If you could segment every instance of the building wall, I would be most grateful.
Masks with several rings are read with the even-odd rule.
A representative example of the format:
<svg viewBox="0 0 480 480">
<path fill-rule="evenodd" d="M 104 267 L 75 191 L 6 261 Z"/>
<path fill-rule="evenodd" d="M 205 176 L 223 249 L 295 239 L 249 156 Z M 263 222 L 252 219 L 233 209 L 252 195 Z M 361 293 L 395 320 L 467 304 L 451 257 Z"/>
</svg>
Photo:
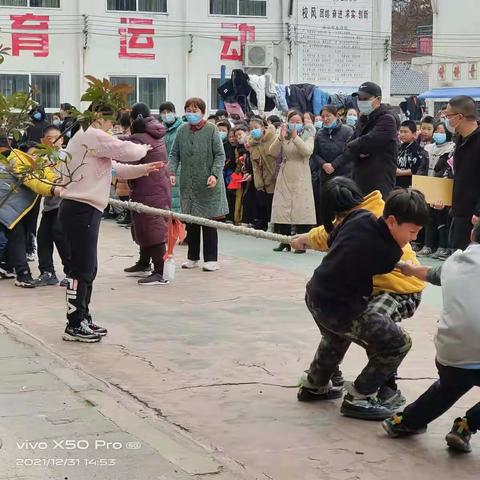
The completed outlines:
<svg viewBox="0 0 480 480">
<path fill-rule="evenodd" d="M 279 83 L 298 83 L 299 73 L 293 60 L 298 54 L 298 40 L 288 35 L 289 29 L 295 27 L 301 0 L 272 0 L 267 0 L 266 17 L 216 16 L 209 13 L 210 0 L 168 0 L 168 14 L 107 11 L 107 0 L 60 0 L 60 8 L 0 7 L 0 43 L 12 47 L 13 35 L 36 34 L 32 51 L 27 50 L 29 44 L 25 37 L 20 37 L 22 47 L 17 55 L 8 57 L 1 67 L 0 74 L 37 73 L 60 75 L 60 101 L 79 105 L 81 93 L 85 87 L 84 76 L 88 74 L 98 77 L 123 76 L 166 78 L 166 98 L 174 102 L 181 111 L 184 100 L 190 96 L 199 96 L 207 100 L 209 109 L 215 109 L 217 105 L 211 103 L 212 79 L 220 77 L 221 66 L 225 64 L 228 77 L 234 68 L 242 68 L 243 62 L 239 58 L 244 42 L 253 41 L 273 45 L 274 59 L 270 72 Z M 385 96 L 388 98 L 390 62 L 384 60 L 384 52 L 377 48 L 372 51 L 371 78 L 384 86 Z M 373 30 L 389 33 L 391 26 L 391 0 L 373 0 Z M 30 14 L 48 16 L 48 30 L 41 29 L 42 19 L 13 23 L 10 15 Z M 39 36 L 48 34 L 48 55 L 39 51 Z M 138 41 L 145 48 L 135 48 L 135 31 L 148 32 L 138 37 Z M 121 54 L 121 38 L 127 42 L 123 58 Z M 341 2 L 330 0 L 322 3 L 335 7 Z M 49 105 L 51 111 L 57 110 L 58 105 Z M 136 24 L 137 20 L 150 22 L 150 24 Z M 128 29 L 126 33 L 119 32 L 121 28 Z M 249 73 L 263 73 L 263 70 L 253 71 Z M 155 58 L 138 58 L 146 55 Z M 290 6 L 293 13 L 289 18 Z M 159 105 L 150 105 L 154 109 Z"/>
</svg>

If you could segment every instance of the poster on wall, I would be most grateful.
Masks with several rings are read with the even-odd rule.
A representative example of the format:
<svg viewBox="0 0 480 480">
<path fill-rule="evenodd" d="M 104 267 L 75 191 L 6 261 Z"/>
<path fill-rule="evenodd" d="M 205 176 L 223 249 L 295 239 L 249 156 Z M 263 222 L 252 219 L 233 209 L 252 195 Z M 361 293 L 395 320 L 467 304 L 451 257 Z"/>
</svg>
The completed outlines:
<svg viewBox="0 0 480 480">
<path fill-rule="evenodd" d="M 372 79 L 372 46 L 378 47 L 377 43 L 382 42 L 373 35 L 373 0 L 298 0 L 298 27 L 296 33 L 296 40 L 298 47 L 298 76 L 300 82 L 312 83 L 326 87 L 356 87 L 363 82 Z"/>
</svg>

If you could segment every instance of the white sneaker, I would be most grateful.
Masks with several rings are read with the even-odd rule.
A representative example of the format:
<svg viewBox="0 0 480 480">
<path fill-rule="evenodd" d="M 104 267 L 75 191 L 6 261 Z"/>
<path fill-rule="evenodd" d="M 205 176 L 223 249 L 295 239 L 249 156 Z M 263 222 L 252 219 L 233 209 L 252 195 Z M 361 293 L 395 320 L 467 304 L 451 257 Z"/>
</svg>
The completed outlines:
<svg viewBox="0 0 480 480">
<path fill-rule="evenodd" d="M 205 262 L 203 267 L 203 271 L 212 272 L 219 270 L 219 266 L 217 262 Z"/>
<path fill-rule="evenodd" d="M 199 261 L 188 260 L 182 264 L 182 269 L 191 269 L 198 268 L 199 266 Z"/>
</svg>

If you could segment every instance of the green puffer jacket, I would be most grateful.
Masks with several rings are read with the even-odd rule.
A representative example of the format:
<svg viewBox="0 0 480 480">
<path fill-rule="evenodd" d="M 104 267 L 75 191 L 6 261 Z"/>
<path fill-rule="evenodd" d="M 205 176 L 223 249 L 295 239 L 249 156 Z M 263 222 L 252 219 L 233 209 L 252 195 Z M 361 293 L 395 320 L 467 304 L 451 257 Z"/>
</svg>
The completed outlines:
<svg viewBox="0 0 480 480">
<path fill-rule="evenodd" d="M 169 126 L 167 124 L 163 123 L 167 130 L 166 134 L 164 138 L 165 143 L 167 150 L 167 154 L 170 155 L 178 130 L 184 123 L 181 118 L 177 118 L 173 124 Z M 177 181 L 176 186 L 172 187 L 172 211 L 177 213 L 181 213 L 180 198 L 180 189 L 179 184 L 180 167 L 177 174 Z"/>
</svg>

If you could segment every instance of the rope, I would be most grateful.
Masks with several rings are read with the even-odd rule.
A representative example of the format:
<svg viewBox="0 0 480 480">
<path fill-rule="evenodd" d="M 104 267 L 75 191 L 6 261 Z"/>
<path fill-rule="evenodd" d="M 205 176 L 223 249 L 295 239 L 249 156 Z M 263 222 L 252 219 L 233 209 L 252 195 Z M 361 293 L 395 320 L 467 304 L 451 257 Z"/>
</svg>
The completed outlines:
<svg viewBox="0 0 480 480">
<path fill-rule="evenodd" d="M 242 235 L 288 244 L 290 243 L 292 237 L 246 227 L 232 225 L 217 221 L 185 214 L 176 213 L 171 211 L 147 206 L 140 203 L 130 201 L 126 202 L 113 199 L 109 200 L 110 205 L 120 207 L 138 213 L 165 217 L 167 218 L 172 217 L 186 223 L 196 224 L 202 226 L 214 228 L 220 230 L 227 231 Z"/>
</svg>

